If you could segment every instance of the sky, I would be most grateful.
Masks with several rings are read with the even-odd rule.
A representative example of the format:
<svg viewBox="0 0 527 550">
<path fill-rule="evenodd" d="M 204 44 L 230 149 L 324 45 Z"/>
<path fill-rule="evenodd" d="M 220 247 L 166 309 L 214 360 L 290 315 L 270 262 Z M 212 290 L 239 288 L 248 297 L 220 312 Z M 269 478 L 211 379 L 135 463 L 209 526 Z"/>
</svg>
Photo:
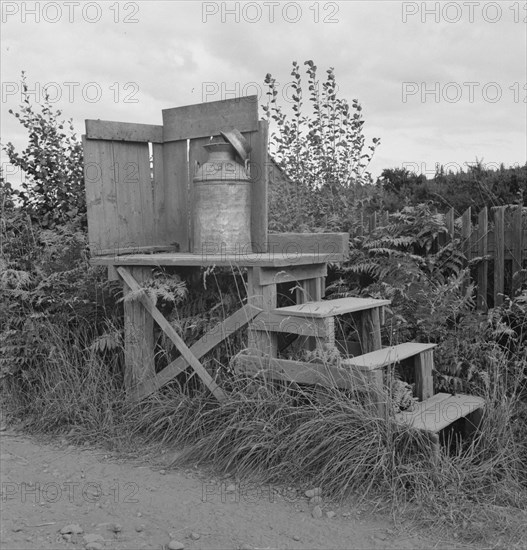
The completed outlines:
<svg viewBox="0 0 527 550">
<path fill-rule="evenodd" d="M 72 118 L 78 134 L 84 133 L 84 119 L 94 119 L 161 124 L 161 109 L 255 94 L 260 95 L 260 106 L 266 102 L 264 79 L 268 72 L 279 82 L 279 100 L 286 109 L 290 106 L 287 90 L 293 61 L 314 60 L 322 80 L 328 67 L 335 70 L 340 97 L 349 100 L 358 99 L 363 109 L 367 142 L 376 137 L 382 141 L 369 168 L 375 177 L 385 168 L 403 168 L 432 177 L 438 163 L 455 172 L 479 160 L 487 167 L 524 165 L 527 157 L 527 1 L 402 2 L 398 1 L 295 2 L 123 1 L 18 2 L 2 0 L 0 66 L 2 91 L 0 143 L 12 142 L 20 150 L 27 142 L 25 130 L 8 111 L 17 109 L 21 101 L 20 71 L 25 71 L 34 102 L 42 101 L 45 88 L 66 119 Z M 2 153 L 3 172 L 19 178 Z"/>
</svg>

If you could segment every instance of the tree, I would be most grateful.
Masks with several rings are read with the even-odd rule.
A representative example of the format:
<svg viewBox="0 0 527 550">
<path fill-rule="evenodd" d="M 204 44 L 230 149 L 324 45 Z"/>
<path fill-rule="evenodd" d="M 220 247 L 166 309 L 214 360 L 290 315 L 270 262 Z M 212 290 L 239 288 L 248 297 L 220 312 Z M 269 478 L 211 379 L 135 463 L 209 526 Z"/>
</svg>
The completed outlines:
<svg viewBox="0 0 527 550">
<path fill-rule="evenodd" d="M 22 71 L 22 80 L 23 100 L 18 113 L 9 110 L 29 132 L 29 143 L 25 150 L 17 152 L 10 141 L 3 148 L 12 164 L 25 173 L 26 179 L 16 193 L 25 211 L 44 228 L 51 228 L 69 223 L 82 228 L 86 227 L 86 206 L 84 185 L 82 145 L 75 134 L 72 120 L 66 121 L 59 120 L 62 114 L 60 110 L 53 110 L 47 95 L 38 113 L 30 102 L 25 75 Z"/>
<path fill-rule="evenodd" d="M 365 151 L 366 142 L 363 132 L 364 123 L 361 104 L 355 98 L 350 106 L 347 100 L 338 97 L 338 89 L 333 67 L 327 70 L 326 81 L 321 85 L 317 73 L 317 66 L 310 60 L 303 63 L 306 67 L 310 109 L 306 112 L 303 99 L 304 95 L 300 66 L 294 60 L 292 72 L 292 115 L 285 112 L 279 103 L 276 80 L 268 73 L 265 78 L 265 83 L 268 87 L 268 103 L 262 106 L 268 120 L 276 129 L 271 136 L 271 147 L 274 157 L 290 184 L 274 190 L 271 205 L 271 223 L 276 222 L 279 229 L 295 229 L 283 226 L 282 220 L 293 219 L 304 219 L 303 229 L 330 226 L 334 220 L 341 219 L 355 198 L 357 188 L 372 181 L 367 168 L 380 141 L 376 137 Z M 296 204 L 299 212 L 294 213 L 288 208 L 291 203 Z M 294 192 L 294 197 L 283 196 Z"/>
</svg>

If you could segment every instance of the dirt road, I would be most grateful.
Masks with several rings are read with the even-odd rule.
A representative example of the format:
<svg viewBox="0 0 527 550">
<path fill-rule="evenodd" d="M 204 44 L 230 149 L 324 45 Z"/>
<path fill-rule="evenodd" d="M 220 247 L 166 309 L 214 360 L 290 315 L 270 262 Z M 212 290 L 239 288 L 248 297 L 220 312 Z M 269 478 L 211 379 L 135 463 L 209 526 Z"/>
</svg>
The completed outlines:
<svg viewBox="0 0 527 550">
<path fill-rule="evenodd" d="M 395 531 L 388 520 L 368 518 L 358 507 L 340 507 L 324 501 L 321 506 L 322 517 L 313 517 L 313 506 L 302 493 L 277 487 L 236 484 L 233 480 L 218 480 L 196 470 L 172 471 L 162 469 L 163 457 L 168 455 L 161 455 L 154 466 L 151 460 L 123 460 L 97 449 L 73 447 L 66 444 L 45 445 L 14 432 L 0 432 L 2 505 L 0 540 L 2 550 L 71 549 L 158 549 L 172 548 L 201 549 L 399 549 L 452 548 L 452 543 L 422 539 L 413 532 Z"/>
</svg>

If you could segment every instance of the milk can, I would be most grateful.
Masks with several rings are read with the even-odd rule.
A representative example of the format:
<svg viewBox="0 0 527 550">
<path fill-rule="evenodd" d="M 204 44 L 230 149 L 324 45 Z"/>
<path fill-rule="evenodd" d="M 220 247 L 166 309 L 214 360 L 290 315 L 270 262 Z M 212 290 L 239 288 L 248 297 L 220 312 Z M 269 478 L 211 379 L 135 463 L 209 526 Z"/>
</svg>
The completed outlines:
<svg viewBox="0 0 527 550">
<path fill-rule="evenodd" d="M 234 144 L 226 142 L 212 142 L 204 146 L 209 155 L 207 161 L 198 168 L 193 179 L 193 254 L 246 254 L 252 252 L 251 244 L 250 225 L 251 187 L 247 161 L 241 155 L 248 156 L 235 140 Z M 238 159 L 245 160 L 245 164 L 241 164 Z"/>
</svg>

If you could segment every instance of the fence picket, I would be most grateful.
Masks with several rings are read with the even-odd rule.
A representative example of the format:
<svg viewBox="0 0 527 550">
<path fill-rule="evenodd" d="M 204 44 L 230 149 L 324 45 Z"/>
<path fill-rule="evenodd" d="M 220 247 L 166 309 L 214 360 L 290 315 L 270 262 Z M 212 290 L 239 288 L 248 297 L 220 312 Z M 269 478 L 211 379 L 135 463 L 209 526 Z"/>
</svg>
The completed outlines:
<svg viewBox="0 0 527 550">
<path fill-rule="evenodd" d="M 485 311 L 487 307 L 488 277 L 488 260 L 484 259 L 478 265 L 477 299 L 477 309 Z M 478 215 L 477 241 L 478 249 L 478 256 L 485 257 L 488 253 L 488 210 L 486 206 Z"/>
<path fill-rule="evenodd" d="M 523 261 L 522 260 L 523 244 L 522 221 L 522 214 L 523 208 L 520 206 L 514 208 L 512 215 L 512 230 L 511 234 L 512 240 L 511 246 L 512 264 L 511 296 L 514 296 L 521 286 L 522 278 L 521 273 Z"/>
<path fill-rule="evenodd" d="M 505 266 L 505 222 L 504 217 L 505 211 L 505 207 L 498 207 L 494 209 L 494 306 L 501 305 L 503 302 Z"/>
</svg>

